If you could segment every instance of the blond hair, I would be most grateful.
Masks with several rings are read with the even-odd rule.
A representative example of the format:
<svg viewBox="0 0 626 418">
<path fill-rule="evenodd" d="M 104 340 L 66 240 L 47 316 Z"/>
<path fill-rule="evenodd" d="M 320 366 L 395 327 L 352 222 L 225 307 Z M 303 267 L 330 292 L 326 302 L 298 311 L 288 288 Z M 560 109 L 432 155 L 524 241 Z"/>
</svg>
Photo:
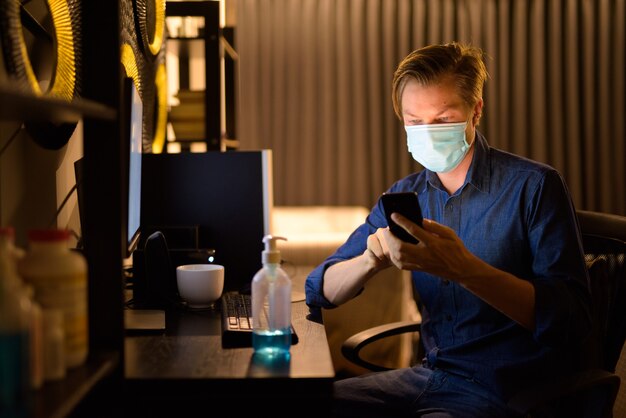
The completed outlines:
<svg viewBox="0 0 626 418">
<path fill-rule="evenodd" d="M 413 79 L 424 85 L 433 85 L 448 76 L 453 77 L 462 100 L 471 108 L 482 98 L 484 84 L 489 76 L 483 60 L 484 53 L 480 48 L 455 42 L 445 44 L 425 46 L 412 52 L 401 61 L 394 73 L 392 88 L 392 98 L 394 110 L 397 116 L 402 120 L 401 98 L 407 81 Z"/>
</svg>

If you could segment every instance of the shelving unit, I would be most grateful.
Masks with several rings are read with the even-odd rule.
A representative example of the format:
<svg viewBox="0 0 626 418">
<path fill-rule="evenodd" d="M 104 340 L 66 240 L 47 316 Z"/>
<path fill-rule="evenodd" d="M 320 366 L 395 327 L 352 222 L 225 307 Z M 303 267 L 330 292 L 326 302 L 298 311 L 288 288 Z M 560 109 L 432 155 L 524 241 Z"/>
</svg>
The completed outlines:
<svg viewBox="0 0 626 418">
<path fill-rule="evenodd" d="M 70 370 L 64 379 L 54 382 L 47 382 L 42 389 L 38 390 L 34 395 L 32 405 L 28 415 L 34 418 L 62 418 L 70 415 L 100 382 L 112 375 L 120 362 L 118 353 L 111 352 L 109 353 L 101 353 L 83 366 Z"/>
<path fill-rule="evenodd" d="M 81 7 L 81 42 L 83 53 L 81 59 L 83 82 L 80 97 L 70 102 L 44 95 L 40 96 L 16 89 L 9 79 L 0 83 L 0 121 L 21 122 L 83 123 L 83 179 L 85 207 L 81 207 L 92 221 L 85 225 L 83 232 L 91 240 L 86 244 L 84 254 L 88 263 L 88 298 L 89 356 L 83 365 L 67 370 L 66 377 L 57 381 L 46 381 L 39 389 L 31 391 L 27 400 L 18 407 L 17 416 L 24 418 L 64 418 L 72 416 L 79 410 L 85 412 L 85 416 L 114 416 L 122 409 L 124 349 L 123 302 L 123 241 L 120 229 L 122 212 L 120 160 L 121 150 L 121 123 L 118 111 L 121 101 L 120 37 L 120 2 L 90 2 L 88 7 Z M 95 400 L 104 398 L 108 399 L 105 405 Z"/>
<path fill-rule="evenodd" d="M 84 53 L 81 57 L 82 83 L 81 98 L 70 102 L 45 96 L 37 96 L 15 90 L 9 83 L 0 84 L 0 121 L 74 123 L 82 121 L 83 147 L 83 175 L 84 205 L 79 210 L 88 217 L 82 231 L 88 268 L 89 355 L 86 364 L 69 370 L 66 378 L 55 382 L 47 382 L 32 394 L 32 398 L 24 408 L 23 418 L 62 418 L 73 417 L 79 409 L 82 416 L 120 416 L 108 411 L 123 412 L 125 394 L 124 362 L 124 272 L 125 244 L 121 228 L 124 205 L 120 191 L 123 183 L 121 166 L 122 144 L 121 138 L 122 126 L 121 115 L 117 113 L 122 103 L 122 73 L 120 43 L 122 6 L 119 1 L 109 2 L 96 1 L 81 9 L 81 42 Z M 182 39 L 178 42 L 203 42 L 206 62 L 205 101 L 206 141 L 208 150 L 220 150 L 222 146 L 234 146 L 233 142 L 223 139 L 221 130 L 219 1 L 183 1 L 167 3 L 167 16 L 201 16 L 206 20 L 201 40 Z"/>
<path fill-rule="evenodd" d="M 123 409 L 124 323 L 123 319 L 124 299 L 124 272 L 123 261 L 126 249 L 122 231 L 124 205 L 121 192 L 123 185 L 121 165 L 123 144 L 122 137 L 123 122 L 120 114 L 111 121 L 86 115 L 83 119 L 83 169 L 84 213 L 86 220 L 83 230 L 85 253 L 89 268 L 89 341 L 91 358 L 98 359 L 113 354 L 114 362 L 100 378 L 97 387 L 88 394 L 101 394 L 97 398 L 105 402 L 94 404 L 92 410 L 109 409 Z M 121 43 L 122 9 L 119 1 L 109 2 L 89 2 L 89 7 L 83 7 L 83 29 L 82 38 L 84 54 L 82 60 L 84 74 L 83 97 L 112 109 L 121 109 L 123 101 L 123 79 L 120 47 Z M 91 377 L 99 371 L 94 370 Z"/>
<path fill-rule="evenodd" d="M 167 1 L 166 6 L 166 18 L 178 17 L 185 18 L 199 18 L 204 22 L 198 34 L 174 33 L 168 36 L 168 48 L 174 48 L 180 61 L 179 71 L 180 89 L 189 89 L 188 71 L 189 60 L 188 51 L 192 43 L 203 43 L 203 57 L 199 57 L 204 61 L 204 117 L 198 120 L 204 119 L 204 135 L 195 135 L 191 138 L 176 134 L 176 141 L 183 144 L 204 139 L 207 151 L 219 151 L 222 147 L 222 139 L 221 116 L 222 112 L 221 95 L 221 64 L 219 21 L 219 1 L 210 0 L 206 1 Z M 175 131 L 176 126 L 173 121 Z"/>
<path fill-rule="evenodd" d="M 57 381 L 45 382 L 41 388 L 33 392 L 29 401 L 21 407 L 20 416 L 38 418 L 62 418 L 70 415 L 100 382 L 115 375 L 115 371 L 121 368 L 121 352 L 110 347 L 102 346 L 97 342 L 97 316 L 90 312 L 90 351 L 88 359 L 84 365 L 68 370 L 65 378 Z M 38 122 L 48 121 L 61 122 L 77 122 L 82 119 L 93 119 L 105 124 L 114 125 L 118 114 L 114 108 L 97 102 L 82 99 L 69 102 L 44 96 L 37 96 L 19 91 L 9 86 L 0 85 L 0 119 Z M 92 267 L 89 279 L 90 287 L 94 287 L 94 275 Z M 91 292 L 88 302 L 90 306 L 96 303 Z"/>
</svg>

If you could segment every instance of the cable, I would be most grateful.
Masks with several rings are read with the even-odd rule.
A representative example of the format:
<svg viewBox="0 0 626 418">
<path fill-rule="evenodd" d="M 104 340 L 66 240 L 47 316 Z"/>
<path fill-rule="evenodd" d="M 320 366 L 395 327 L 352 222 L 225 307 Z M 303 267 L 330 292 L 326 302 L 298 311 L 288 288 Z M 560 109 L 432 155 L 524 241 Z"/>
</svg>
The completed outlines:
<svg viewBox="0 0 626 418">
<path fill-rule="evenodd" d="M 10 145 L 17 136 L 19 132 L 23 129 L 24 129 L 24 125 L 22 124 L 20 124 L 20 125 L 16 130 L 9 138 L 8 140 L 2 148 L 1 150 L 0 148 L 0 156 L 2 156 L 2 155 Z"/>
<path fill-rule="evenodd" d="M 70 190 L 67 194 L 57 210 L 55 214 L 51 220 L 48 226 L 51 229 L 56 222 L 56 221 L 60 213 L 64 207 L 74 191 L 77 190 L 77 184 L 74 184 Z M 76 233 L 73 231 L 72 232 L 75 236 L 75 237 L 79 238 Z"/>
</svg>

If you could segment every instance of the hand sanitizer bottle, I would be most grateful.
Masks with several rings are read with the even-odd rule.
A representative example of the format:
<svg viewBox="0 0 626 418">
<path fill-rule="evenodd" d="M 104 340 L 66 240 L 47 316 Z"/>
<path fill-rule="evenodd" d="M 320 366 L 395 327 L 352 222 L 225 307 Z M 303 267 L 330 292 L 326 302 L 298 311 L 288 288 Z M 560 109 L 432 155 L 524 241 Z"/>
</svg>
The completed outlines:
<svg viewBox="0 0 626 418">
<path fill-rule="evenodd" d="M 271 356 L 289 353 L 291 345 L 291 281 L 287 274 L 280 266 L 281 260 L 280 252 L 277 248 L 277 240 L 287 240 L 283 237 L 267 235 L 262 239 L 266 249 L 262 252 L 262 259 L 263 267 L 253 276 L 251 291 L 253 324 L 252 343 L 255 353 Z"/>
</svg>

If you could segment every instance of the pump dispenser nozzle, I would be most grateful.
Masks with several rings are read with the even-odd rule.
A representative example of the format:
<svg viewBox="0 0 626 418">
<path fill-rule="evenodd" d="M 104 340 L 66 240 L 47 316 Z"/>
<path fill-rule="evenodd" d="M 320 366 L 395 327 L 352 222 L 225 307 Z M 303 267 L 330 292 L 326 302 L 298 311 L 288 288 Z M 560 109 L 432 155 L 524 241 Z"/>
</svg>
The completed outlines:
<svg viewBox="0 0 626 418">
<path fill-rule="evenodd" d="M 265 249 L 262 253 L 262 264 L 280 264 L 281 260 L 281 256 L 280 252 L 277 248 L 276 240 L 288 240 L 284 237 L 269 235 L 265 235 L 262 240 L 265 245 Z"/>
</svg>

